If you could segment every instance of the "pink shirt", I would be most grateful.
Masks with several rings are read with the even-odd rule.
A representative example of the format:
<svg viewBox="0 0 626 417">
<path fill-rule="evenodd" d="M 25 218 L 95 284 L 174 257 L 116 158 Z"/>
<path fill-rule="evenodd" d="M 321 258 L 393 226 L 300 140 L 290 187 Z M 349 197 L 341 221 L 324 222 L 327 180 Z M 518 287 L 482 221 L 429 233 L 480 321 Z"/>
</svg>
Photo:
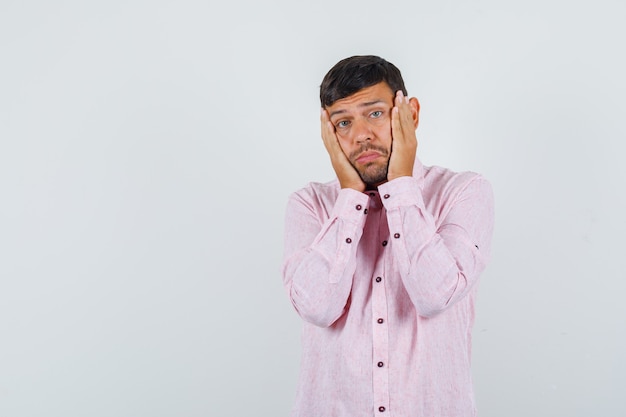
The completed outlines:
<svg viewBox="0 0 626 417">
<path fill-rule="evenodd" d="M 493 226 L 493 195 L 489 183 L 476 173 L 456 173 L 440 167 L 425 167 L 416 159 L 413 177 L 402 177 L 381 185 L 377 191 L 362 193 L 349 189 L 341 189 L 337 181 L 324 184 L 312 183 L 291 196 L 287 205 L 283 273 L 284 284 L 293 305 L 303 320 L 301 371 L 293 417 L 467 417 L 476 415 L 470 370 L 471 334 L 474 318 L 474 301 L 478 279 L 488 260 Z"/>
</svg>

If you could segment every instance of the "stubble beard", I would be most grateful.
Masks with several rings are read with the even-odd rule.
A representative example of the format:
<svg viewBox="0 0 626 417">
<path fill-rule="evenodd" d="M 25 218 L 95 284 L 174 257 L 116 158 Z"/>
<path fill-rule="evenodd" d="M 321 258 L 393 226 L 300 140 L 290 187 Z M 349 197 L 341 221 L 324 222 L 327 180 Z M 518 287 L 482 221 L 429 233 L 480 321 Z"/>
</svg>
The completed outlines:
<svg viewBox="0 0 626 417">
<path fill-rule="evenodd" d="M 388 160 L 384 163 L 371 162 L 361 169 L 356 169 L 362 180 L 367 186 L 369 189 L 374 188 L 383 183 L 387 181 L 388 167 Z"/>
<path fill-rule="evenodd" d="M 374 189 L 379 185 L 387 181 L 388 168 L 389 162 L 389 152 L 384 148 L 376 146 L 366 146 L 352 153 L 349 159 L 352 165 L 358 173 L 362 180 L 366 185 L 368 189 Z M 381 153 L 382 157 L 385 158 L 384 162 L 378 161 L 373 161 L 358 167 L 356 163 L 356 159 L 362 152 L 373 150 Z"/>
</svg>

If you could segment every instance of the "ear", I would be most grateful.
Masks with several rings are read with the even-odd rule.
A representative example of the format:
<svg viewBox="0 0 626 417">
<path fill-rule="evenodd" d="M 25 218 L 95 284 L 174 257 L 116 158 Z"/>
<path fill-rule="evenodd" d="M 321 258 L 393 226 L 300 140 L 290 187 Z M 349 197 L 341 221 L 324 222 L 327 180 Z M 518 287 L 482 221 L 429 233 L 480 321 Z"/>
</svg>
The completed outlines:
<svg viewBox="0 0 626 417">
<path fill-rule="evenodd" d="M 418 100 L 414 97 L 413 97 L 409 99 L 409 105 L 411 106 L 413 122 L 414 122 L 414 128 L 417 129 L 419 122 L 419 117 L 420 105 Z"/>
</svg>

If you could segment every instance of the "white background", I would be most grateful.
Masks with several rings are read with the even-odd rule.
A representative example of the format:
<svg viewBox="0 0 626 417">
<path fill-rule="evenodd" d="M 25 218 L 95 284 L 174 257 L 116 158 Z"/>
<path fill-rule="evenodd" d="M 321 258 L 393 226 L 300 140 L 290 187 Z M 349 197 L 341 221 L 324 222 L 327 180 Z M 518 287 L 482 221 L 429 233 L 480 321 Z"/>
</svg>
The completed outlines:
<svg viewBox="0 0 626 417">
<path fill-rule="evenodd" d="M 475 331 L 473 372 L 481 417 L 626 416 L 625 210 L 626 60 L 624 52 L 626 7 L 623 1 L 331 1 L 301 2 L 282 0 L 215 3 L 211 1 L 0 1 L 0 417 L 147 416 L 287 416 L 292 405 L 299 364 L 299 320 L 283 291 L 280 273 L 284 208 L 288 194 L 311 181 L 328 181 L 334 177 L 319 136 L 318 86 L 327 70 L 340 59 L 357 54 L 378 54 L 401 68 L 410 94 L 419 97 L 422 107 L 418 154 L 425 164 L 482 172 L 494 185 L 497 212 L 493 259 L 482 278 Z"/>
</svg>

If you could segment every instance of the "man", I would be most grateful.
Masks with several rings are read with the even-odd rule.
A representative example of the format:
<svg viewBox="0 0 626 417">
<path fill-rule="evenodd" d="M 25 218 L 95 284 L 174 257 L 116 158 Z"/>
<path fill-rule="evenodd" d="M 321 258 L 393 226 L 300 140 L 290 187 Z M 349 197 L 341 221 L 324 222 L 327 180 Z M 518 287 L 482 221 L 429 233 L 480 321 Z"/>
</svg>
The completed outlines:
<svg viewBox="0 0 626 417">
<path fill-rule="evenodd" d="M 416 156 L 418 145 L 415 134 L 420 108 L 417 98 L 409 99 L 399 70 L 392 64 L 377 56 L 356 56 L 339 61 L 328 73 L 321 84 L 321 132 L 338 180 L 326 184 L 312 183 L 291 196 L 287 205 L 283 281 L 293 305 L 303 320 L 301 373 L 293 415 L 299 417 L 466 417 L 476 415 L 470 371 L 471 339 L 477 281 L 488 260 L 493 224 L 493 199 L 490 184 L 477 173 L 456 173 L 440 167 L 424 167 Z"/>
</svg>

